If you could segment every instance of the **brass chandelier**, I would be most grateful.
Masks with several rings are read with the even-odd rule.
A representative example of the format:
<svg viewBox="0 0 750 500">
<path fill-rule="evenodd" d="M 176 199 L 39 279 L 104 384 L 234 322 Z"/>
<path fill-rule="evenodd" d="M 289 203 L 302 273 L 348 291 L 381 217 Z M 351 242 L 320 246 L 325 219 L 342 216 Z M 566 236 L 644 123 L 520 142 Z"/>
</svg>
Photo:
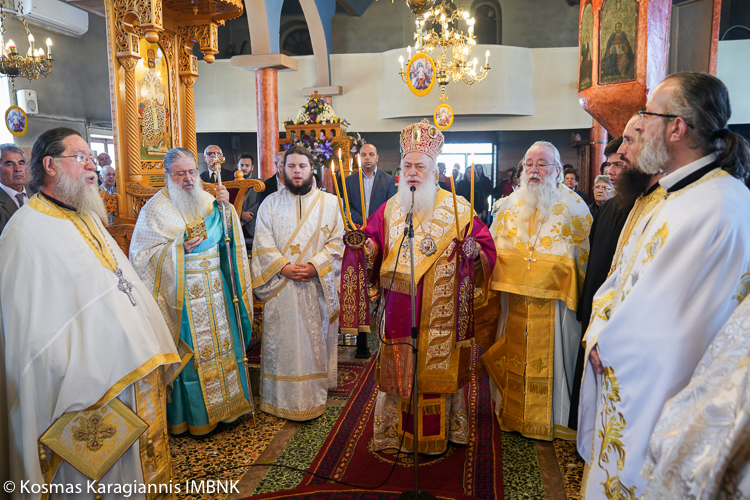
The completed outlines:
<svg viewBox="0 0 750 500">
<path fill-rule="evenodd" d="M 434 57 L 436 80 L 442 91 L 441 100 L 445 101 L 445 88 L 451 80 L 455 83 L 462 81 L 469 86 L 486 78 L 490 69 L 489 62 L 489 49 L 485 53 L 485 64 L 477 69 L 477 57 L 472 58 L 471 52 L 476 43 L 474 32 L 475 19 L 463 8 L 451 8 L 446 0 L 434 8 L 434 0 L 407 0 L 407 4 L 417 17 L 415 22 L 416 28 L 414 35 L 415 40 L 414 51 L 418 53 L 434 54 L 440 48 L 440 53 Z M 403 65 L 403 56 L 399 56 L 399 61 L 401 66 L 400 75 L 406 83 L 409 76 Z M 459 22 L 465 22 L 467 26 L 466 34 L 458 28 Z M 406 49 L 411 60 L 411 46 Z"/>
<path fill-rule="evenodd" d="M 48 37 L 46 41 L 47 50 L 46 55 L 44 49 L 35 47 L 34 38 L 30 31 L 25 18 L 21 15 L 20 19 L 24 27 L 29 43 L 29 47 L 25 56 L 19 53 L 13 40 L 5 41 L 5 0 L 0 0 L 0 44 L 2 53 L 0 59 L 0 73 L 10 78 L 13 83 L 17 76 L 31 80 L 35 80 L 41 75 L 46 76 L 51 72 L 53 64 L 51 53 L 52 42 Z M 18 0 L 18 12 L 22 13 L 23 9 L 22 1 Z"/>
</svg>

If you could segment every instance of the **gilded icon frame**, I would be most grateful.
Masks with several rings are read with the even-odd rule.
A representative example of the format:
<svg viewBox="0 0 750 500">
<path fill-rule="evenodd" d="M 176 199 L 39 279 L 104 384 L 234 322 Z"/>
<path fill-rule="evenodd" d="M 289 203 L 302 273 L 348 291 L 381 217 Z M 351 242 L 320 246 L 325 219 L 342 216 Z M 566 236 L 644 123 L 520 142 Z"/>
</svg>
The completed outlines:
<svg viewBox="0 0 750 500">
<path fill-rule="evenodd" d="M 5 117 L 5 122 L 6 126 L 11 133 L 12 134 L 17 137 L 25 135 L 28 129 L 28 117 L 24 110 L 20 107 L 16 105 L 10 107 L 6 110 Z M 19 116 L 19 114 L 22 119 L 23 127 L 19 130 L 11 126 L 10 120 L 12 116 Z"/>
<path fill-rule="evenodd" d="M 409 61 L 406 68 L 407 78 L 407 84 L 412 92 L 418 96 L 424 96 L 430 93 L 435 83 L 436 77 L 436 66 L 433 59 L 426 53 L 418 52 Z M 417 75 L 419 69 L 418 66 L 421 62 L 424 69 L 424 73 L 430 77 L 429 83 L 424 86 L 418 82 L 419 79 Z"/>
<path fill-rule="evenodd" d="M 439 129 L 444 131 L 449 129 L 452 125 L 455 115 L 450 105 L 443 103 L 436 107 L 433 115 L 433 119 L 435 126 Z M 437 119 L 441 110 L 445 110 L 448 114 L 450 120 L 446 123 L 445 121 Z"/>
</svg>

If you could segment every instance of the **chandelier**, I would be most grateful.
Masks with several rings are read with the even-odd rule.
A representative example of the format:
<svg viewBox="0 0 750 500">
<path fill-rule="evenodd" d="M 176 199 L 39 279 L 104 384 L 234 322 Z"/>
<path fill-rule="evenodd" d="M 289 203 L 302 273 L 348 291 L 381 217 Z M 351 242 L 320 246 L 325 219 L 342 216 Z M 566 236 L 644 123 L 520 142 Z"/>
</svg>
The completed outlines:
<svg viewBox="0 0 750 500">
<path fill-rule="evenodd" d="M 435 67 L 435 78 L 442 91 L 441 101 L 445 102 L 445 88 L 451 80 L 455 83 L 462 81 L 470 86 L 485 79 L 490 69 L 489 62 L 489 49 L 485 53 L 485 64 L 477 69 L 477 57 L 472 58 L 471 52 L 476 43 L 474 32 L 475 19 L 463 8 L 456 8 L 445 1 L 432 9 L 433 2 L 429 0 L 406 0 L 410 8 L 417 16 L 414 48 L 416 54 L 433 54 L 440 48 L 440 53 L 433 59 Z M 399 56 L 400 75 L 405 83 L 409 83 L 410 69 L 404 70 L 404 58 Z M 466 34 L 458 28 L 459 21 L 467 24 Z M 407 47 L 407 51 L 411 62 L 411 47 Z"/>
<path fill-rule="evenodd" d="M 31 80 L 37 79 L 39 75 L 47 76 L 52 70 L 51 41 L 48 37 L 46 41 L 47 50 L 46 55 L 44 49 L 35 47 L 34 38 L 30 31 L 25 18 L 21 15 L 20 19 L 24 27 L 29 43 L 29 47 L 25 56 L 19 53 L 13 40 L 9 40 L 5 44 L 5 0 L 0 0 L 0 73 L 10 78 L 13 84 L 16 77 L 22 77 Z M 18 13 L 23 11 L 22 0 L 18 0 Z"/>
</svg>

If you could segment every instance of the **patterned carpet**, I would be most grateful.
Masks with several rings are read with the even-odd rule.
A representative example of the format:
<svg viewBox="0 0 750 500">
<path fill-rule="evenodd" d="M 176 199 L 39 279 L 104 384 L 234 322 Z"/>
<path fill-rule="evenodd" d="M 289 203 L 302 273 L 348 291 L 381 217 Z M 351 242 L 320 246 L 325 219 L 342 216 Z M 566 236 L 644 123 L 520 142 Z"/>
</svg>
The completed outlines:
<svg viewBox="0 0 750 500">
<path fill-rule="evenodd" d="M 576 444 L 574 441 L 554 440 L 555 451 L 565 487 L 568 500 L 578 500 L 582 497 L 580 493 L 582 482 L 584 463 L 580 458 L 576 450 Z"/>
<path fill-rule="evenodd" d="M 515 432 L 502 432 L 503 470 L 505 500 L 546 500 L 544 488 L 534 440 L 526 438 Z"/>
<path fill-rule="evenodd" d="M 283 420 L 256 410 L 257 426 L 253 424 L 253 417 L 249 415 L 242 416 L 237 422 L 230 425 L 220 424 L 215 431 L 203 437 L 198 438 L 187 435 L 170 438 L 170 447 L 174 479 L 174 483 L 183 483 L 187 480 L 213 479 L 218 480 L 237 480 L 245 474 L 249 465 L 253 463 L 268 445 L 284 424 Z M 190 499 L 215 498 L 200 494 L 182 494 L 179 498 Z M 256 408 L 260 405 L 256 399 Z"/>
</svg>

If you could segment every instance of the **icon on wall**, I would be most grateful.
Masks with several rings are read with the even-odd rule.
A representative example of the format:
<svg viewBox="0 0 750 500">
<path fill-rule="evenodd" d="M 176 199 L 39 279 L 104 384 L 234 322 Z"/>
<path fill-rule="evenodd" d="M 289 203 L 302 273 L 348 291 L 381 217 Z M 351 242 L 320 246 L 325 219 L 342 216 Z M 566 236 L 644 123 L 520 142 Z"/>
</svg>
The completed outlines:
<svg viewBox="0 0 750 500">
<path fill-rule="evenodd" d="M 6 110 L 5 119 L 6 125 L 10 132 L 15 136 L 23 136 L 27 132 L 28 124 L 28 118 L 23 109 L 18 106 L 11 106 Z"/>
</svg>

